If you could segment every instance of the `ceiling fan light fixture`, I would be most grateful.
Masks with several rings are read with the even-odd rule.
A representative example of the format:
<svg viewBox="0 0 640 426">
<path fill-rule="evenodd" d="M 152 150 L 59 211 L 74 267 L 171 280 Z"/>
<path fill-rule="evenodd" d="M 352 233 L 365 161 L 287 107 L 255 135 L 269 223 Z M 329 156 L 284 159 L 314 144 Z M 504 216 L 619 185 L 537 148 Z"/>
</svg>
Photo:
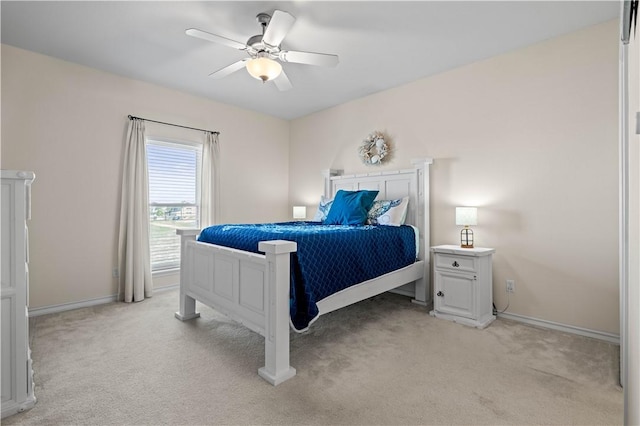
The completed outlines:
<svg viewBox="0 0 640 426">
<path fill-rule="evenodd" d="M 246 69 L 251 76 L 261 81 L 266 82 L 274 79 L 280 75 L 282 71 L 282 67 L 281 64 L 267 57 L 258 57 L 248 61 L 246 65 Z"/>
</svg>

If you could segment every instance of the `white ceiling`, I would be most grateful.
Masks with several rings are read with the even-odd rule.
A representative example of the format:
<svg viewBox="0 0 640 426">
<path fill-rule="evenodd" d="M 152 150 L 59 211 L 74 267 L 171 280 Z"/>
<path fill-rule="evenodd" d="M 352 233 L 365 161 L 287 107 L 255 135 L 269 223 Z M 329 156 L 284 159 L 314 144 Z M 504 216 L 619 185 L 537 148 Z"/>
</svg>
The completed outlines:
<svg viewBox="0 0 640 426">
<path fill-rule="evenodd" d="M 128 77 L 150 82 L 285 119 L 292 119 L 380 91 L 618 17 L 620 4 L 616 1 L 499 1 L 495 2 L 373 1 L 344 2 L 301 1 L 175 2 L 56 2 L 1 1 L 1 39 L 4 43 Z M 338 54 L 341 62 L 335 69 L 290 63 L 282 65 L 294 87 L 288 92 L 279 92 L 272 83 L 263 84 L 241 70 L 221 80 L 208 77 L 210 73 L 247 56 L 245 52 L 186 36 L 185 29 L 196 28 L 242 42 L 261 31 L 254 17 L 261 12 L 271 13 L 278 8 L 298 18 L 282 44 L 282 49 Z"/>
</svg>

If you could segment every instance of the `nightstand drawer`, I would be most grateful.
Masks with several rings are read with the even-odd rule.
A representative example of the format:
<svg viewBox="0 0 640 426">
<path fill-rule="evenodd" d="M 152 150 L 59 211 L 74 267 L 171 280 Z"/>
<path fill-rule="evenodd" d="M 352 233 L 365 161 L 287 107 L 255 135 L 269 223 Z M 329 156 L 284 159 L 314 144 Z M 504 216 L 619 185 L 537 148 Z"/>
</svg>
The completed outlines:
<svg viewBox="0 0 640 426">
<path fill-rule="evenodd" d="M 476 258 L 471 256 L 467 256 L 451 255 L 441 253 L 437 253 L 435 257 L 435 267 L 458 271 L 467 272 L 476 272 L 477 268 L 476 263 Z"/>
</svg>

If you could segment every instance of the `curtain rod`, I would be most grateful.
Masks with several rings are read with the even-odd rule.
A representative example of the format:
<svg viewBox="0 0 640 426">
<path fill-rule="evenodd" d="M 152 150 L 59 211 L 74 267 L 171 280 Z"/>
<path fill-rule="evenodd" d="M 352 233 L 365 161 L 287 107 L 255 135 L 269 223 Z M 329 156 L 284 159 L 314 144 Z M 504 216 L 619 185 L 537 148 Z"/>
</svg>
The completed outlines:
<svg viewBox="0 0 640 426">
<path fill-rule="evenodd" d="M 166 122 L 159 121 L 147 119 L 130 115 L 128 115 L 129 120 L 135 119 L 139 119 L 145 121 L 161 124 L 177 127 L 194 130 L 208 132 L 220 135 L 220 132 L 197 128 L 185 126 L 180 125 Z"/>
</svg>

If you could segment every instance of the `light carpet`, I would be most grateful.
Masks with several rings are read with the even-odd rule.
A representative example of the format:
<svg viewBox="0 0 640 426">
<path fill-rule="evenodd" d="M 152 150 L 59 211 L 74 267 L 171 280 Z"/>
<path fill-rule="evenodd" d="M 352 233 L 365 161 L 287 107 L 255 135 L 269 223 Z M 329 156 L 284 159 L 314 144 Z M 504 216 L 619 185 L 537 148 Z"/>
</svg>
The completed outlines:
<svg viewBox="0 0 640 426">
<path fill-rule="evenodd" d="M 207 307 L 198 305 L 202 318 L 182 323 L 173 316 L 178 307 L 178 290 L 170 290 L 136 304 L 116 303 L 38 317 L 31 319 L 31 346 L 33 354 L 37 403 L 33 409 L 2 420 L 3 424 L 47 425 L 274 424 L 513 424 L 610 425 L 623 423 L 623 395 L 618 383 L 619 347 L 610 343 L 499 319 L 483 331 L 431 317 L 424 308 L 410 303 L 407 297 L 385 294 L 321 317 L 306 334 L 291 334 L 291 363 L 299 372 L 294 378 L 274 388 L 256 374 L 264 362 L 264 339 Z"/>
</svg>

